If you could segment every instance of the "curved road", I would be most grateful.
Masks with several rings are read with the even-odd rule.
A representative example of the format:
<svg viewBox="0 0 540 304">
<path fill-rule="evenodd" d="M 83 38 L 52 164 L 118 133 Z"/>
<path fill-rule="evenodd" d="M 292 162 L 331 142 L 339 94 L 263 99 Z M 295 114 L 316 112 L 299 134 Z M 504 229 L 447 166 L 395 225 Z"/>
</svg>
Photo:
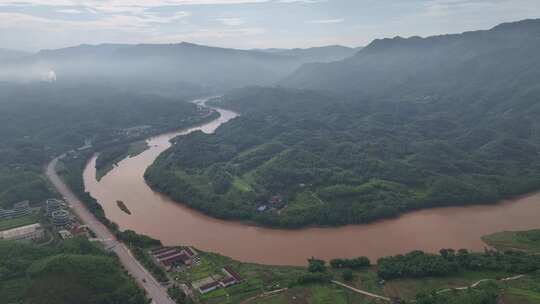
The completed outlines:
<svg viewBox="0 0 540 304">
<path fill-rule="evenodd" d="M 52 160 L 47 166 L 46 171 L 47 176 L 58 192 L 64 197 L 66 202 L 70 205 L 73 211 L 79 216 L 80 220 L 90 228 L 96 235 L 99 240 L 103 245 L 107 249 L 115 252 L 123 266 L 136 281 L 140 287 L 146 291 L 148 297 L 152 299 L 152 303 L 159 304 L 176 304 L 168 295 L 166 289 L 157 282 L 154 278 L 136 259 L 125 245 L 117 240 L 112 232 L 107 229 L 93 214 L 88 211 L 84 205 L 62 180 L 57 174 L 55 169 L 58 161 L 66 155 L 62 155 Z"/>
</svg>

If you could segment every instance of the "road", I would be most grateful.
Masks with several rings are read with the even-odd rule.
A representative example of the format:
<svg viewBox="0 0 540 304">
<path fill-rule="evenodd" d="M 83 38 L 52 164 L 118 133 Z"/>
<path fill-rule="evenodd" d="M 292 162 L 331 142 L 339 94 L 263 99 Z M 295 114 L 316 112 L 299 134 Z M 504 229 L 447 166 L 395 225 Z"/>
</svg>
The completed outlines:
<svg viewBox="0 0 540 304">
<path fill-rule="evenodd" d="M 114 234 L 96 218 L 93 214 L 88 211 L 84 205 L 57 174 L 55 169 L 57 162 L 63 155 L 54 159 L 47 165 L 46 174 L 48 178 L 60 194 L 64 197 L 66 202 L 70 205 L 72 209 L 79 217 L 82 222 L 94 231 L 99 241 L 103 243 L 104 247 L 116 253 L 123 266 L 136 281 L 138 285 L 146 291 L 148 297 L 152 299 L 152 303 L 157 304 L 176 304 L 168 295 L 166 289 L 157 282 L 154 278 L 138 261 L 124 244 L 116 240 Z"/>
<path fill-rule="evenodd" d="M 335 280 L 330 281 L 335 284 L 339 285 L 362 295 L 377 299 L 389 302 L 392 300 L 390 298 L 379 295 L 362 290 L 356 288 L 343 283 Z"/>
<path fill-rule="evenodd" d="M 453 288 L 449 288 L 438 291 L 437 293 L 443 293 L 455 290 L 465 290 L 471 288 L 475 288 L 482 283 L 488 281 L 495 281 L 492 279 L 482 279 L 474 283 L 469 286 L 457 287 Z M 511 281 L 520 279 L 526 276 L 522 274 L 505 278 L 498 280 L 501 281 Z"/>
</svg>

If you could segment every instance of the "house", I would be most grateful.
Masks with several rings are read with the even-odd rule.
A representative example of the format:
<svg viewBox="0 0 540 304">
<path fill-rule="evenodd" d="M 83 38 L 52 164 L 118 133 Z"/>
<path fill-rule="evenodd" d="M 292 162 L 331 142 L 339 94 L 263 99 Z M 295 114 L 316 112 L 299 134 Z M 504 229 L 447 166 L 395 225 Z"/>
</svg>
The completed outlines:
<svg viewBox="0 0 540 304">
<path fill-rule="evenodd" d="M 233 278 L 238 282 L 239 282 L 243 281 L 242 277 L 235 271 L 229 266 L 224 266 L 226 267 L 223 267 L 222 271 L 229 276 Z"/>
<path fill-rule="evenodd" d="M 186 247 L 182 250 L 191 258 L 198 255 L 198 254 L 193 248 L 189 247 Z"/>
<path fill-rule="evenodd" d="M 265 205 L 261 205 L 263 206 L 259 206 L 257 209 L 258 212 L 263 212 L 267 210 L 267 206 Z"/>
<path fill-rule="evenodd" d="M 165 247 L 154 250 L 150 252 L 156 261 L 164 266 L 164 267 L 169 268 L 173 266 L 174 264 L 181 263 L 187 266 L 191 266 L 193 262 L 192 258 L 197 255 L 196 251 L 188 247 L 180 249 L 178 248 Z"/>
<path fill-rule="evenodd" d="M 223 287 L 227 287 L 233 285 L 237 283 L 236 279 L 235 279 L 232 277 L 226 277 L 220 281 L 220 285 Z"/>
<path fill-rule="evenodd" d="M 205 294 L 214 290 L 220 287 L 221 285 L 219 282 L 215 281 L 201 286 L 198 289 L 201 294 Z"/>
<path fill-rule="evenodd" d="M 191 263 L 191 259 L 184 253 L 180 253 L 172 255 L 160 260 L 160 261 L 164 266 L 169 267 L 176 263 L 181 263 L 185 265 L 190 265 Z"/>
</svg>

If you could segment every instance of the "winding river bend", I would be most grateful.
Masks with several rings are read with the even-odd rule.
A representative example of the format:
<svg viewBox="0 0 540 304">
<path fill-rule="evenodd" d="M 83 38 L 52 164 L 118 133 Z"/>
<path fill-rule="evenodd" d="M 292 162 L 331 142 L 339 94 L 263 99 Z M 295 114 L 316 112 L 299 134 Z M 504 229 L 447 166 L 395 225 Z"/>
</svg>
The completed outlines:
<svg viewBox="0 0 540 304">
<path fill-rule="evenodd" d="M 152 191 L 146 184 L 143 177 L 145 169 L 154 162 L 157 156 L 171 145 L 169 139 L 201 129 L 204 133 L 211 133 L 222 124 L 237 116 L 234 112 L 216 108 L 221 115 L 218 119 L 198 127 L 153 137 L 148 140 L 150 148 L 136 157 L 124 159 L 98 183 L 95 177 L 95 157 L 90 160 L 84 172 L 85 188 L 102 204 L 108 218 L 119 224 L 121 229 L 131 229 L 161 240 L 167 245 L 184 244 L 229 256 L 242 261 L 279 265 L 304 265 L 307 258 L 313 256 L 326 259 L 364 255 L 374 259 L 383 256 L 401 253 L 416 249 L 435 252 L 442 248 L 464 248 L 481 251 L 485 246 L 480 236 L 498 231 L 540 228 L 540 194 L 534 194 L 492 205 L 483 205 L 464 207 L 441 208 L 412 212 L 395 219 L 384 220 L 364 225 L 353 225 L 336 228 L 309 228 L 297 230 L 285 230 L 262 228 L 241 223 L 214 219 L 176 203 L 167 197 Z M 128 215 L 117 207 L 116 200 L 122 200 L 133 214 Z"/>
</svg>

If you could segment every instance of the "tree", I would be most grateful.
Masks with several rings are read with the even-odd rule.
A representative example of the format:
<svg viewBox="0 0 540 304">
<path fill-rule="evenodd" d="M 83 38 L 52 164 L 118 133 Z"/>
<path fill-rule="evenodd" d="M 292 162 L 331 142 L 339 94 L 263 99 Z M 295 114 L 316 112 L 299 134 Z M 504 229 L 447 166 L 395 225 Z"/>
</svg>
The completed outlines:
<svg viewBox="0 0 540 304">
<path fill-rule="evenodd" d="M 352 270 L 348 269 L 347 269 L 343 271 L 342 276 L 345 281 L 352 281 L 352 280 L 354 276 Z"/>
<path fill-rule="evenodd" d="M 319 272 L 325 272 L 326 270 L 325 261 L 323 260 L 312 258 L 311 258 L 307 260 L 309 264 L 308 267 L 308 271 L 312 273 Z"/>
</svg>

